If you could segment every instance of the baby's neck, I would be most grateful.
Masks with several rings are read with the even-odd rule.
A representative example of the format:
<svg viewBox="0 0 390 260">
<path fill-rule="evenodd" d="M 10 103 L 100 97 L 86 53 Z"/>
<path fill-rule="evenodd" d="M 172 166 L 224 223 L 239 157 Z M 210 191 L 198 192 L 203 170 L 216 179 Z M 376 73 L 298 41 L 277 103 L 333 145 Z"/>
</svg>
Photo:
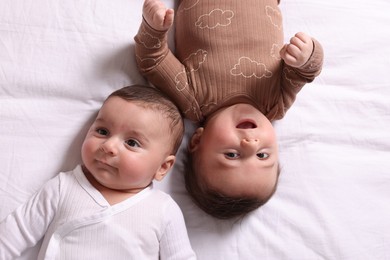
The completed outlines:
<svg viewBox="0 0 390 260">
<path fill-rule="evenodd" d="M 133 196 L 141 191 L 147 187 L 143 187 L 129 190 L 123 190 L 111 189 L 99 183 L 85 167 L 83 167 L 83 172 L 90 184 L 100 192 L 106 200 L 111 206 L 119 203 Z"/>
<path fill-rule="evenodd" d="M 107 188 L 103 190 L 98 189 L 99 191 L 111 206 L 122 202 L 138 193 L 141 189 L 139 191 L 133 192 L 124 192 L 124 191 L 108 189 Z"/>
</svg>

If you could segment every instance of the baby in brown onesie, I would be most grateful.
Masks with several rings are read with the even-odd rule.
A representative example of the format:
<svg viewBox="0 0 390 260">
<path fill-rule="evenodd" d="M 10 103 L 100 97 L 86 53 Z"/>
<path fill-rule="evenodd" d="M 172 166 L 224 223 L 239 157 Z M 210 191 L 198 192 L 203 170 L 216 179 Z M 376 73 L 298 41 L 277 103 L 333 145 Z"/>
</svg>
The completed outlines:
<svg viewBox="0 0 390 260">
<path fill-rule="evenodd" d="M 275 191 L 279 174 L 278 147 L 274 130 L 271 122 L 282 118 L 295 100 L 297 94 L 305 84 L 311 82 L 321 71 L 323 60 L 323 49 L 318 41 L 304 33 L 300 32 L 293 36 L 288 44 L 282 44 L 284 39 L 281 13 L 276 0 L 180 0 L 175 16 L 174 10 L 166 8 L 160 0 L 145 0 L 143 10 L 143 21 L 135 38 L 136 44 L 136 58 L 140 71 L 151 83 L 164 92 L 173 100 L 187 118 L 199 124 L 189 143 L 189 162 L 185 174 L 186 188 L 198 206 L 211 215 L 218 218 L 229 218 L 245 214 L 267 202 Z M 168 48 L 168 32 L 171 27 L 175 18 L 175 53 Z"/>
</svg>

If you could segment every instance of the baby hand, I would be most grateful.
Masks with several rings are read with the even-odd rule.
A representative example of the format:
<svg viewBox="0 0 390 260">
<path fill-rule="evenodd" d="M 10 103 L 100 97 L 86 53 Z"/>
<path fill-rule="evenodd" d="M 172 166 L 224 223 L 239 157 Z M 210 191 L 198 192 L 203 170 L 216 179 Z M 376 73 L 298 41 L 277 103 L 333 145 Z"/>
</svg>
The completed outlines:
<svg viewBox="0 0 390 260">
<path fill-rule="evenodd" d="M 290 39 L 290 43 L 284 45 L 280 52 L 280 56 L 286 64 L 296 68 L 303 66 L 307 62 L 311 55 L 313 50 L 313 42 L 311 37 L 302 32 L 297 32 L 295 36 Z"/>
<path fill-rule="evenodd" d="M 146 21 L 153 29 L 161 31 L 165 31 L 167 30 L 172 26 L 174 18 L 174 10 L 172 9 L 167 9 L 163 3 L 159 0 L 146 0 L 144 1 L 143 10 L 143 16 Z"/>
</svg>

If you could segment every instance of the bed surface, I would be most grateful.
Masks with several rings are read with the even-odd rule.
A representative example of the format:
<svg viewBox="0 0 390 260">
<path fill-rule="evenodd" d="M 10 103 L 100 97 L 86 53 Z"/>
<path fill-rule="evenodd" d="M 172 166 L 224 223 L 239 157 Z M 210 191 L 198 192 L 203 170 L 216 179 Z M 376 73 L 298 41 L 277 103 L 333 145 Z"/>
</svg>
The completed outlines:
<svg viewBox="0 0 390 260">
<path fill-rule="evenodd" d="M 192 246 L 200 259 L 295 259 L 299 260 L 330 259 L 390 259 L 390 29 L 390 2 L 383 0 L 361 1 L 318 0 L 286 0 L 280 4 L 283 13 L 286 41 L 297 31 L 307 32 L 322 43 L 325 53 L 325 61 L 322 73 L 314 82 L 305 86 L 284 119 L 275 123 L 279 144 L 282 171 L 277 192 L 265 206 L 253 212 L 238 222 L 215 220 L 199 210 L 191 201 L 184 189 L 182 153 L 171 174 L 156 186 L 172 195 L 183 210 Z M 0 220 L 26 200 L 48 180 L 59 172 L 73 169 L 80 161 L 80 147 L 89 125 L 106 96 L 114 90 L 126 85 L 145 82 L 137 71 L 134 56 L 134 38 L 141 20 L 142 1 L 116 1 L 3 0 L 0 9 L 0 127 Z M 188 139 L 194 126 L 187 121 L 187 133 L 181 149 L 185 149 Z M 27 252 L 21 259 L 33 259 L 36 253 L 36 248 Z M 165 0 L 166 5 L 174 6 L 174 0 Z"/>
</svg>

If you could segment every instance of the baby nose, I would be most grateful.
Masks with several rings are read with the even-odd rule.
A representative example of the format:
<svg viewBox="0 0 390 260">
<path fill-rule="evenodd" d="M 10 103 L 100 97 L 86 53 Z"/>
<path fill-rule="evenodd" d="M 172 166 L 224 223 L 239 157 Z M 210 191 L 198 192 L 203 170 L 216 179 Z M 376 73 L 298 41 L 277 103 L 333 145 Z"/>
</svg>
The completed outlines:
<svg viewBox="0 0 390 260">
<path fill-rule="evenodd" d="M 110 155 L 116 155 L 118 151 L 116 141 L 112 139 L 109 139 L 102 143 L 101 148 L 102 151 Z"/>
<path fill-rule="evenodd" d="M 241 142 L 244 144 L 253 144 L 258 142 L 259 140 L 256 138 L 243 138 Z"/>
<path fill-rule="evenodd" d="M 255 138 L 243 138 L 241 141 L 241 146 L 246 149 L 251 151 L 252 152 L 258 149 L 258 146 L 259 140 Z"/>
</svg>

